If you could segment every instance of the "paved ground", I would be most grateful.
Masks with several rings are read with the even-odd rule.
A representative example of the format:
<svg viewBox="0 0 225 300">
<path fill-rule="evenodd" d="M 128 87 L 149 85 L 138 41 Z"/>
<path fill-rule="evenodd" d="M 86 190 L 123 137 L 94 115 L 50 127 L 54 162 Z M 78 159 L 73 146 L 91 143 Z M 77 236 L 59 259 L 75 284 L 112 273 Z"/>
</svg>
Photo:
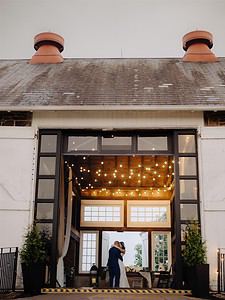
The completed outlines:
<svg viewBox="0 0 225 300">
<path fill-rule="evenodd" d="M 45 294 L 47 295 L 43 295 L 26 298 L 19 298 L 25 300 L 25 299 L 30 300 L 32 299 L 37 300 L 45 300 L 49 299 L 50 300 L 55 299 L 76 300 L 193 300 L 198 298 L 196 298 L 191 297 L 187 296 L 175 295 L 169 295 L 165 294 L 161 295 L 157 295 L 153 294 L 149 295 L 127 295 L 119 294 L 121 295 L 103 294 Z M 200 300 L 199 297 L 198 300 Z"/>
</svg>

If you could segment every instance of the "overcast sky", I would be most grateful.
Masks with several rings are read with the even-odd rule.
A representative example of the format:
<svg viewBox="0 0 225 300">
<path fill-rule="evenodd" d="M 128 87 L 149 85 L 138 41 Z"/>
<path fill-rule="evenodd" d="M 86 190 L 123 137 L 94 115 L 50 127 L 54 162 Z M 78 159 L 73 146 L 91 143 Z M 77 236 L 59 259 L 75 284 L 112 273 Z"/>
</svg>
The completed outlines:
<svg viewBox="0 0 225 300">
<path fill-rule="evenodd" d="M 63 57 L 182 57 L 183 53 L 181 40 L 183 35 L 188 32 L 197 29 L 210 31 L 214 36 L 214 46 L 213 51 L 219 56 L 225 56 L 225 0 L 0 0 L 0 58 L 4 59 L 25 58 L 30 58 L 34 52 L 33 47 L 33 38 L 35 34 L 45 31 L 55 32 L 63 36 L 65 40 L 65 49 L 63 53 Z"/>
</svg>

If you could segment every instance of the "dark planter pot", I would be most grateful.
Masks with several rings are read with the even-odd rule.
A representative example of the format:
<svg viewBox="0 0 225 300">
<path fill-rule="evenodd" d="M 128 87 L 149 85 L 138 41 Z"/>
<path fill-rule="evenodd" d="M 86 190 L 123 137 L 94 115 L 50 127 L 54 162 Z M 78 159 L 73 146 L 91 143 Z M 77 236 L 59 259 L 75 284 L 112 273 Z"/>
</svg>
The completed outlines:
<svg viewBox="0 0 225 300">
<path fill-rule="evenodd" d="M 23 281 L 24 289 L 24 293 L 27 294 L 32 294 L 32 295 L 41 293 L 41 289 L 44 285 L 45 277 L 45 264 L 39 263 L 32 263 L 34 264 L 28 266 L 23 263 L 22 266 Z"/>
<path fill-rule="evenodd" d="M 193 267 L 189 267 L 185 268 L 184 273 L 185 288 L 187 289 L 191 289 L 192 291 L 192 295 L 196 297 L 207 298 L 209 295 L 209 264 L 200 264 Z"/>
</svg>

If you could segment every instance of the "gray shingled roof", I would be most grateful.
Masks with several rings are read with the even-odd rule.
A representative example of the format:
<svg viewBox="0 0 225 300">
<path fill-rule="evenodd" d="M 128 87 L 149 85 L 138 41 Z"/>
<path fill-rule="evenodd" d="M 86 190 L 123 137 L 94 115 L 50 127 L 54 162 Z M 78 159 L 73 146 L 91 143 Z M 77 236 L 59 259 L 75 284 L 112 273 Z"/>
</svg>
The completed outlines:
<svg viewBox="0 0 225 300">
<path fill-rule="evenodd" d="M 158 106 L 172 106 L 170 107 L 180 106 L 184 107 L 199 106 L 203 107 L 215 106 L 219 108 L 225 107 L 225 58 L 221 58 L 217 63 L 185 63 L 178 59 L 66 59 L 62 64 L 52 65 L 30 65 L 27 60 L 0 60 L 0 111 L 7 107 L 13 107 L 22 109 L 27 107 L 45 109 L 48 107 L 56 107 L 67 106 L 69 109 L 73 107 L 119 106 L 121 109 L 127 106 L 152 108 Z"/>
</svg>

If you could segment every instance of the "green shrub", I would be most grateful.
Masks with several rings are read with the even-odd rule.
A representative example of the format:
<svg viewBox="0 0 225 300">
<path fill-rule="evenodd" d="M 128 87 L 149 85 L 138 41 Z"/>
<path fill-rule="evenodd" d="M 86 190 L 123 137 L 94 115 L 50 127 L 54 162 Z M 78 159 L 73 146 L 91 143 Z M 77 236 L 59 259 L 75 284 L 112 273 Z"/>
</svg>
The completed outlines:
<svg viewBox="0 0 225 300">
<path fill-rule="evenodd" d="M 27 232 L 25 235 L 25 240 L 20 252 L 21 263 L 23 263 L 28 266 L 34 263 L 42 263 L 46 262 L 47 256 L 47 248 L 46 246 L 47 236 L 45 232 L 39 232 L 37 227 L 35 226 L 37 225 L 31 225 L 33 226 L 29 227 Z"/>
<path fill-rule="evenodd" d="M 199 224 L 197 223 L 192 223 L 188 225 L 187 226 L 185 233 L 185 245 L 184 249 L 182 253 L 184 265 L 191 267 L 200 264 L 202 264 L 206 263 L 206 248 L 205 241 L 202 241 L 202 239 Z"/>
</svg>

